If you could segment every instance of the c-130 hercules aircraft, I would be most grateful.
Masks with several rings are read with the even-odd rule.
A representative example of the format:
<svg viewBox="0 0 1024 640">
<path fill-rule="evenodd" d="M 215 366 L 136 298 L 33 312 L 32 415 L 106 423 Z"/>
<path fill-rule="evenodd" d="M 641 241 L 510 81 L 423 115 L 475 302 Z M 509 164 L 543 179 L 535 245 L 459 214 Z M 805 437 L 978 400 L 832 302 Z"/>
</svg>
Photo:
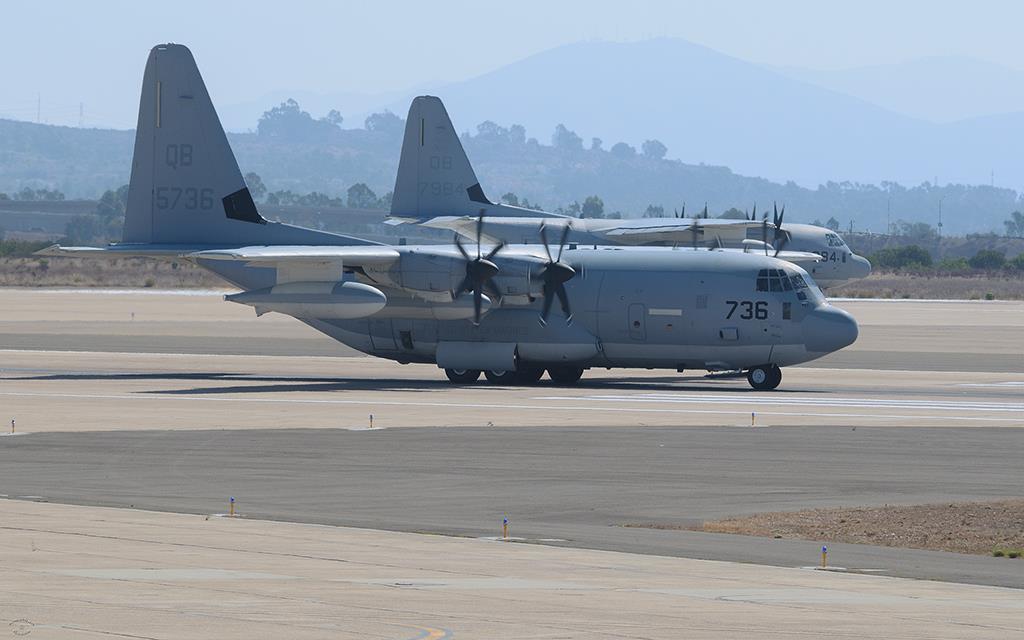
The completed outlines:
<svg viewBox="0 0 1024 640">
<path fill-rule="evenodd" d="M 468 237 L 475 236 L 480 208 L 486 211 L 485 237 L 492 241 L 535 243 L 540 240 L 539 226 L 542 222 L 550 230 L 570 225 L 568 241 L 579 244 L 629 246 L 667 246 L 703 250 L 713 246 L 731 251 L 762 252 L 798 265 L 810 272 L 820 287 L 826 289 L 866 277 L 872 271 L 869 261 L 853 252 L 838 234 L 827 228 L 806 224 L 783 223 L 785 208 L 775 209 L 770 223 L 766 212 L 758 222 L 756 203 L 751 219 L 708 218 L 706 205 L 702 215 L 686 217 L 685 207 L 675 217 L 620 219 L 579 219 L 564 215 L 488 201 L 485 196 L 457 133 L 441 100 L 433 96 L 419 96 L 413 100 L 409 110 L 400 163 L 389 220 L 393 224 L 412 222 L 435 228 L 450 229 Z M 429 150 L 420 143 L 425 132 L 429 132 L 432 141 Z"/>
<path fill-rule="evenodd" d="M 537 382 L 546 370 L 555 383 L 574 384 L 590 366 L 747 371 L 750 384 L 757 390 L 775 389 L 781 381 L 781 367 L 809 361 L 853 343 L 858 334 L 857 322 L 848 314 L 828 304 L 811 278 L 798 266 L 759 254 L 677 251 L 670 248 L 586 247 L 566 245 L 564 234 L 558 245 L 390 246 L 265 220 L 257 212 L 190 51 L 182 45 L 168 44 L 152 48 L 144 74 L 123 241 L 103 248 L 52 246 L 45 254 L 106 257 L 140 256 L 191 261 L 243 289 L 225 299 L 253 306 L 258 314 L 273 311 L 287 314 L 364 353 L 405 363 L 437 363 L 454 383 L 471 383 L 482 373 L 493 383 L 522 384 Z M 433 144 L 428 130 L 420 144 Z"/>
</svg>

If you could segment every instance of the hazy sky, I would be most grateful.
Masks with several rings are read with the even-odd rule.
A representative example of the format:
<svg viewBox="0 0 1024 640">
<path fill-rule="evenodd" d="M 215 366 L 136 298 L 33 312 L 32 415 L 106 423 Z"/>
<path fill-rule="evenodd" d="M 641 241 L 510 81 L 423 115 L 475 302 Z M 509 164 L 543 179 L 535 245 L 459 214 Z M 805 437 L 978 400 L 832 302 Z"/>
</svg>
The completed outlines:
<svg viewBox="0 0 1024 640">
<path fill-rule="evenodd" d="M 43 121 L 77 125 L 80 103 L 84 103 L 84 124 L 133 127 L 145 57 L 152 44 L 172 41 L 192 47 L 216 103 L 233 105 L 277 91 L 350 92 L 369 93 L 410 88 L 424 83 L 465 79 L 554 46 L 588 39 L 635 40 L 661 36 L 681 37 L 747 60 L 774 65 L 837 68 L 898 61 L 927 56 L 968 56 L 1021 69 L 1020 42 L 1024 2 L 883 1 L 831 2 L 812 1 L 654 2 L 520 0 L 516 2 L 352 2 L 258 1 L 68 2 L 7 0 L 0 11 L 5 26 L 0 43 L 1 70 L 0 115 L 35 121 L 38 95 Z"/>
</svg>

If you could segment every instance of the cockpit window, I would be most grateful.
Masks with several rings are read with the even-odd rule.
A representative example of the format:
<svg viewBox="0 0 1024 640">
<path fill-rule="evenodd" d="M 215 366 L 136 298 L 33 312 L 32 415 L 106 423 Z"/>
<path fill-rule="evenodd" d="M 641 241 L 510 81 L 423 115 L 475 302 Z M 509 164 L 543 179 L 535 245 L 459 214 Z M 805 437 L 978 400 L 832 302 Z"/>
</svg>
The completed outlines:
<svg viewBox="0 0 1024 640">
<path fill-rule="evenodd" d="M 796 287 L 791 281 L 790 277 L 782 269 L 763 269 L 758 272 L 756 284 L 756 291 L 763 292 L 779 292 L 792 290 Z"/>
<path fill-rule="evenodd" d="M 834 233 L 826 233 L 825 235 L 827 243 L 829 247 L 844 247 L 845 243 L 841 237 Z"/>
</svg>

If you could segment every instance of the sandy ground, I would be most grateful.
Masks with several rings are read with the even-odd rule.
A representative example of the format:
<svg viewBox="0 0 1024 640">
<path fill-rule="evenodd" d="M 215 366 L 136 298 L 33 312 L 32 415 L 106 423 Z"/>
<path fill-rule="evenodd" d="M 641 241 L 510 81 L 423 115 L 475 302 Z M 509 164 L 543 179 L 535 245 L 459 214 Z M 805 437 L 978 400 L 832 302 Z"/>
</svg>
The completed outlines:
<svg viewBox="0 0 1024 640">
<path fill-rule="evenodd" d="M 0 500 L 0 564 L 0 621 L 12 634 L 38 638 L 331 638 L 778 638 L 811 637 L 991 638 L 1024 635 L 1024 601 L 1017 590 L 684 559 L 342 528 Z"/>
<path fill-rule="evenodd" d="M 876 545 L 989 555 L 995 550 L 1024 550 L 1024 499 L 988 502 L 933 504 L 929 505 L 812 509 L 794 512 L 778 512 L 704 522 L 697 530 L 708 532 Z M 672 527 L 638 524 L 633 526 L 665 529 Z"/>
</svg>

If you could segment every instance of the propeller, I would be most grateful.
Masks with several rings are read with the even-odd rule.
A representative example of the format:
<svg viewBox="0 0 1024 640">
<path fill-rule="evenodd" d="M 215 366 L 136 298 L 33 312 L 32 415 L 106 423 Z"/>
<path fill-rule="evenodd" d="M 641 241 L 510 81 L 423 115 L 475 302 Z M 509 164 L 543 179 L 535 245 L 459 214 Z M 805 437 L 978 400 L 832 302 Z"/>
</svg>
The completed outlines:
<svg viewBox="0 0 1024 640">
<path fill-rule="evenodd" d="M 778 210 L 773 203 L 773 218 L 775 230 L 774 232 L 773 245 L 775 248 L 775 256 L 776 258 L 790 239 L 790 234 L 782 229 L 785 208 L 784 204 L 781 210 Z"/>
<path fill-rule="evenodd" d="M 466 262 L 465 276 L 455 292 L 456 297 L 466 292 L 472 292 L 474 307 L 474 325 L 479 325 L 482 306 L 482 296 L 485 290 L 493 296 L 496 302 L 501 300 L 501 292 L 493 282 L 493 278 L 500 270 L 492 260 L 504 247 L 504 243 L 500 242 L 484 256 L 481 247 L 484 216 L 485 211 L 481 210 L 476 227 L 476 258 L 472 257 L 463 245 L 458 235 L 455 236 L 455 245 Z"/>
<path fill-rule="evenodd" d="M 768 216 L 767 211 L 765 211 L 762 218 L 762 243 L 764 251 L 766 256 L 768 255 L 768 244 L 767 240 L 768 232 Z"/>
<path fill-rule="evenodd" d="M 571 323 L 572 317 L 571 309 L 564 283 L 573 278 L 577 274 L 574 268 L 560 260 L 572 226 L 567 223 L 563 228 L 559 242 L 557 254 L 553 255 L 548 240 L 546 226 L 542 223 L 540 233 L 548 259 L 542 269 L 535 277 L 542 282 L 543 305 L 540 319 L 541 325 L 546 325 L 548 317 L 554 298 L 558 298 L 562 310 L 566 317 L 567 324 Z"/>
</svg>

